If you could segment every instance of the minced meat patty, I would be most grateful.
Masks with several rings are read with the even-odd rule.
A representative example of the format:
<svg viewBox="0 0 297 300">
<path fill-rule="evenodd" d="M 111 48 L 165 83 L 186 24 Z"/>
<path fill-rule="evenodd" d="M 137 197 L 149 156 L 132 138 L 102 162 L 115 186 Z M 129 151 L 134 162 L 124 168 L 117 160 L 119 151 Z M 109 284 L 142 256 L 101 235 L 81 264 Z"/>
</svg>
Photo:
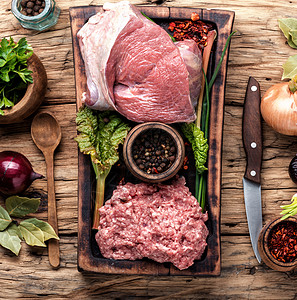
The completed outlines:
<svg viewBox="0 0 297 300">
<path fill-rule="evenodd" d="M 149 258 L 161 263 L 166 262 L 171 262 L 178 268 L 182 270 L 191 266 L 195 260 L 200 259 L 207 244 L 206 239 L 208 234 L 208 230 L 204 222 L 208 219 L 207 214 L 203 214 L 201 208 L 196 199 L 185 185 L 185 180 L 182 176 L 170 185 L 160 184 L 150 184 L 144 183 L 136 184 L 128 183 L 117 187 L 112 196 L 100 210 L 100 224 L 96 236 L 96 240 L 103 256 L 107 258 L 136 260 L 145 257 Z"/>
</svg>

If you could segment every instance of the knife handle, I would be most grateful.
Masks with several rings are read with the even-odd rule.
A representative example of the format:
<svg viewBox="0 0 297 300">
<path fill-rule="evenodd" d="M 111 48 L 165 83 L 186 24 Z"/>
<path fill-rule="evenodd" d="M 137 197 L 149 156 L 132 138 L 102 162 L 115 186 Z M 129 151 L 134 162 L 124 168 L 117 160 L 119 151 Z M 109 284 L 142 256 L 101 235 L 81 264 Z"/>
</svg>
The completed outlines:
<svg viewBox="0 0 297 300">
<path fill-rule="evenodd" d="M 260 183 L 260 176 L 262 157 L 262 138 L 261 121 L 260 106 L 261 96 L 259 83 L 252 77 L 250 77 L 248 83 L 246 91 L 243 113 L 243 123 L 242 127 L 243 139 L 244 151 L 245 149 L 247 163 L 245 172 L 244 177 L 256 183 Z"/>
</svg>

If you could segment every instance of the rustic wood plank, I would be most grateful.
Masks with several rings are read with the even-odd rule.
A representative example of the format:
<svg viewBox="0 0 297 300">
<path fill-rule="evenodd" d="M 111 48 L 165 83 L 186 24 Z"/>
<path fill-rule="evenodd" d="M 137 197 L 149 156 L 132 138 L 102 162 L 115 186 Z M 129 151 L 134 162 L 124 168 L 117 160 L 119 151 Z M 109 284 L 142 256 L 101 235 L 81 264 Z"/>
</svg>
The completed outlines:
<svg viewBox="0 0 297 300">
<path fill-rule="evenodd" d="M 61 242 L 61 259 L 62 268 L 58 271 L 52 271 L 48 265 L 46 253 L 42 253 L 37 250 L 24 245 L 18 260 L 7 251 L 0 248 L 1 261 L 0 266 L 0 280 L 2 284 L 2 295 L 8 295 L 13 299 L 23 298 L 36 299 L 42 298 L 55 299 L 107 299 L 124 298 L 161 299 L 217 299 L 226 294 L 229 299 L 252 299 L 256 298 L 267 299 L 279 299 L 279 290 L 286 290 L 281 299 L 293 299 L 296 292 L 295 285 L 296 277 L 294 273 L 288 274 L 273 271 L 262 265 L 258 265 L 255 258 L 250 244 L 249 237 L 227 236 L 222 238 L 222 272 L 220 277 L 212 278 L 205 278 L 190 276 L 175 276 L 171 277 L 165 276 L 130 276 L 124 275 L 90 274 L 81 275 L 76 268 L 76 260 L 72 250 L 77 246 L 72 237 L 64 238 Z"/>
<path fill-rule="evenodd" d="M 43 298 L 132 299 L 138 298 L 150 299 L 159 297 L 181 299 L 268 299 L 294 299 L 296 295 L 296 274 L 275 272 L 262 265 L 258 265 L 254 257 L 249 239 L 243 200 L 242 181 L 245 165 L 245 157 L 241 139 L 242 106 L 248 77 L 252 75 L 260 82 L 262 93 L 275 83 L 280 81 L 282 70 L 281 66 L 290 55 L 297 53 L 286 44 L 285 40 L 277 25 L 277 19 L 283 17 L 296 17 L 291 1 L 238 1 L 234 0 L 198 2 L 177 0 L 164 2 L 161 6 L 213 8 L 236 11 L 234 27 L 237 31 L 231 42 L 225 102 L 223 142 L 221 220 L 222 242 L 222 267 L 221 276 L 216 278 L 197 278 L 193 276 L 138 276 L 87 274 L 82 275 L 77 270 L 77 147 L 73 139 L 76 134 L 74 122 L 76 108 L 75 101 L 75 88 L 70 26 L 68 10 L 70 6 L 95 5 L 102 5 L 102 0 L 58 0 L 58 4 L 62 10 L 58 24 L 47 32 L 39 33 L 22 28 L 10 12 L 10 1 L 1 1 L 0 6 L 0 29 L 1 37 L 11 35 L 16 38 L 26 36 L 45 66 L 49 79 L 49 85 L 42 110 L 54 112 L 58 117 L 65 135 L 56 155 L 56 168 L 59 227 L 61 240 L 61 268 L 55 272 L 49 267 L 46 250 L 23 248 L 20 257 L 16 258 L 7 251 L 0 247 L 0 272 L 1 296 L 10 299 L 24 298 L 37 299 Z M 263 122 L 263 154 L 262 183 L 263 215 L 264 223 L 280 214 L 279 205 L 289 201 L 291 197 L 296 191 L 296 186 L 289 178 L 287 168 L 291 159 L 297 152 L 296 137 L 287 137 L 276 133 Z M 26 154 L 37 171 L 45 174 L 44 160 L 30 138 L 30 122 L 26 121 L 18 125 L 0 126 L 0 150 L 17 150 Z M 43 193 L 46 202 L 46 179 L 34 183 L 29 192 Z M 159 6 L 160 1 L 132 1 L 135 4 Z M 46 205 L 36 216 L 46 219 Z"/>
</svg>

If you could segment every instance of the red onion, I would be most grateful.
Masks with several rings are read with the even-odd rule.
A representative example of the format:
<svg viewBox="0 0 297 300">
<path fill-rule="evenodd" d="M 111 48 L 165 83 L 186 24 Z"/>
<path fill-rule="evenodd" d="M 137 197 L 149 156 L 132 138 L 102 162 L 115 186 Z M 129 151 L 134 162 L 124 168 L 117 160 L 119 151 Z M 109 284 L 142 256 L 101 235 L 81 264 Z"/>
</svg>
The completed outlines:
<svg viewBox="0 0 297 300">
<path fill-rule="evenodd" d="M 39 178 L 43 178 L 44 176 L 36 173 L 33 171 L 32 166 L 28 159 L 23 155 L 17 152 L 11 151 L 4 151 L 0 153 L 0 192 L 6 195 L 15 195 L 24 191 L 29 187 L 34 180 Z"/>
</svg>

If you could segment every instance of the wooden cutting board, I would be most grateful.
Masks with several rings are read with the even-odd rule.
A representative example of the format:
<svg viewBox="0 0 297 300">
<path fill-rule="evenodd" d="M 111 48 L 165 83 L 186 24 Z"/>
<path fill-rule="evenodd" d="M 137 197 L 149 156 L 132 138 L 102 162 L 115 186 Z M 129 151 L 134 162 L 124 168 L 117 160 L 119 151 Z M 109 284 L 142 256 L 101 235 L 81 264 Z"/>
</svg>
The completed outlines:
<svg viewBox="0 0 297 300">
<path fill-rule="evenodd" d="M 220 274 L 220 215 L 221 193 L 221 161 L 224 107 L 224 98 L 226 79 L 228 56 L 228 49 L 211 93 L 211 106 L 210 119 L 208 169 L 207 207 L 209 218 L 207 225 L 210 233 L 207 242 L 208 246 L 201 260 L 195 261 L 194 265 L 185 270 L 179 270 L 170 263 L 158 263 L 152 260 L 144 259 L 135 261 L 106 259 L 101 255 L 91 230 L 92 216 L 92 205 L 95 189 L 95 180 L 89 157 L 84 155 L 79 152 L 78 165 L 79 170 L 78 195 L 78 271 L 88 271 L 101 273 L 120 274 L 178 275 L 200 275 L 215 276 Z M 195 8 L 155 7 L 140 6 L 139 9 L 166 29 L 170 21 L 190 19 L 191 12 L 197 12 L 202 20 L 214 23 L 218 33 L 216 42 L 214 46 L 209 67 L 208 74 L 212 73 L 220 58 L 227 39 L 232 29 L 235 12 L 219 10 L 204 10 Z M 72 34 L 76 90 L 76 96 L 77 110 L 81 105 L 81 93 L 86 90 L 86 79 L 84 65 L 79 48 L 77 33 L 91 16 L 102 10 L 101 6 L 70 7 L 70 19 Z M 112 188 L 112 179 L 106 183 Z M 188 172 L 194 172 L 193 165 Z"/>
</svg>

